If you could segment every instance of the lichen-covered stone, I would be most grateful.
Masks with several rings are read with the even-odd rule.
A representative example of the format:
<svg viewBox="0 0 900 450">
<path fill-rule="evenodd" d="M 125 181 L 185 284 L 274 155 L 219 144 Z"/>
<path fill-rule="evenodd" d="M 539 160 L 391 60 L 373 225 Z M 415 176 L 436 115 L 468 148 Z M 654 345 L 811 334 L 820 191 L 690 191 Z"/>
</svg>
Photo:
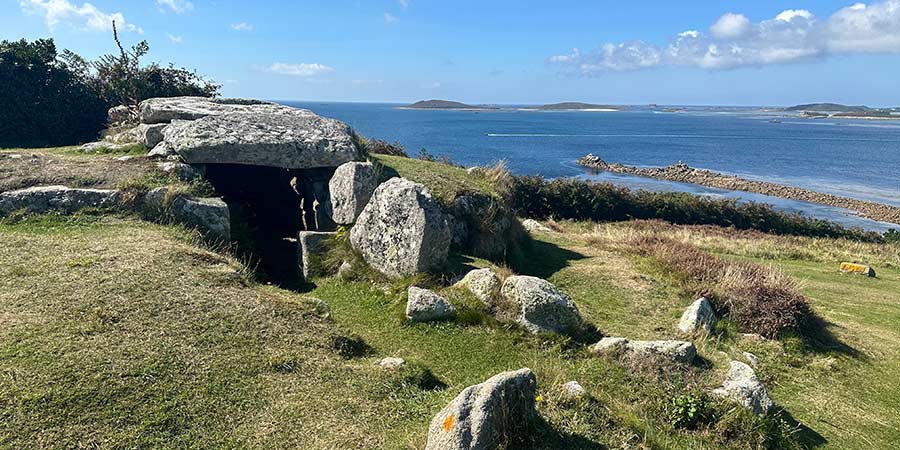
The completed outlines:
<svg viewBox="0 0 900 450">
<path fill-rule="evenodd" d="M 388 371 L 395 371 L 399 370 L 405 366 L 406 362 L 403 358 L 395 357 L 386 357 L 376 362 L 375 366 Z"/>
<path fill-rule="evenodd" d="M 732 361 L 728 372 L 722 386 L 712 391 L 714 395 L 733 401 L 752 411 L 758 415 L 767 415 L 775 405 L 768 395 L 764 385 L 757 377 L 752 368 L 746 364 L 738 361 Z"/>
<path fill-rule="evenodd" d="M 536 379 L 531 369 L 526 368 L 515 371 L 501 373 L 480 384 L 467 387 L 447 406 L 434 417 L 429 427 L 426 450 L 488 450 L 497 448 L 502 437 L 516 435 L 527 429 L 528 425 L 538 416 L 535 407 Z"/>
<path fill-rule="evenodd" d="M 690 305 L 684 312 L 679 322 L 678 329 L 683 333 L 692 333 L 696 331 L 703 331 L 710 333 L 718 320 L 709 301 L 705 297 L 701 297 Z"/>
<path fill-rule="evenodd" d="M 179 223 L 198 230 L 206 240 L 216 242 L 230 242 L 230 213 L 227 204 L 219 198 L 195 198 L 184 196 L 177 196 L 169 199 L 169 190 L 166 186 L 150 190 L 144 197 L 144 208 L 152 214 L 169 215 Z"/>
<path fill-rule="evenodd" d="M 248 112 L 283 109 L 288 107 L 258 100 L 227 98 L 188 97 L 164 97 L 145 100 L 140 103 L 138 110 L 138 115 L 141 123 L 148 124 L 168 123 L 174 120 L 194 120 L 213 115 L 241 112 Z"/>
<path fill-rule="evenodd" d="M 53 211 L 68 214 L 87 208 L 110 207 L 117 206 L 120 200 L 118 190 L 71 188 L 63 186 L 39 186 L 0 193 L 0 217 L 18 210 L 24 210 L 31 213 L 43 213 Z"/>
<path fill-rule="evenodd" d="M 590 347 L 590 351 L 595 354 L 602 355 L 626 354 L 637 355 L 660 355 L 671 359 L 676 362 L 687 364 L 691 364 L 697 355 L 696 347 L 691 342 L 672 340 L 634 341 L 619 337 L 605 337 Z"/>
<path fill-rule="evenodd" d="M 358 151 L 351 137 L 350 127 L 339 121 L 319 116 L 310 111 L 284 107 L 275 108 L 263 107 L 258 111 L 246 112 L 233 112 L 207 116 L 194 120 L 175 120 L 163 130 L 165 144 L 190 164 L 237 164 L 276 167 L 288 169 L 303 169 L 325 167 L 335 167 L 358 158 Z"/>
<path fill-rule="evenodd" d="M 411 322 L 425 322 L 438 321 L 451 319 L 456 316 L 456 311 L 452 304 L 443 297 L 429 290 L 420 288 L 411 285 L 408 290 L 408 299 L 406 309 L 406 318 Z"/>
<path fill-rule="evenodd" d="M 552 332 L 562 334 L 571 334 L 580 331 L 584 324 L 581 316 L 575 304 L 568 296 L 546 280 L 529 276 L 510 276 L 502 283 L 501 292 L 502 297 L 517 308 L 515 321 L 532 333 Z"/>
<path fill-rule="evenodd" d="M 498 275 L 490 268 L 470 270 L 455 286 L 466 288 L 477 298 L 486 305 L 492 305 L 495 296 L 498 295 L 501 285 L 501 281 Z"/>
<path fill-rule="evenodd" d="M 332 219 L 335 223 L 347 225 L 354 223 L 370 199 L 377 186 L 377 177 L 372 163 L 349 162 L 341 165 L 337 168 L 329 183 Z"/>
<path fill-rule="evenodd" d="M 402 178 L 392 178 L 378 187 L 351 230 L 350 236 L 353 247 L 360 252 L 368 264 L 385 275 L 396 278 L 439 269 L 446 263 L 450 242 L 450 234 L 446 218 L 428 189 L 422 185 Z"/>
</svg>

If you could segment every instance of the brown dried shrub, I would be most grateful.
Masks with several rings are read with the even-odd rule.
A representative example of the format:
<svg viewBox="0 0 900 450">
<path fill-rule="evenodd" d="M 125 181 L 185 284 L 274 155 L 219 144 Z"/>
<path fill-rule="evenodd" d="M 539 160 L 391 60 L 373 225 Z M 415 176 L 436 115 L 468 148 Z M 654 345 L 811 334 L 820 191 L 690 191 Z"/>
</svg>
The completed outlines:
<svg viewBox="0 0 900 450">
<path fill-rule="evenodd" d="M 703 295 L 710 299 L 717 311 L 730 317 L 746 332 L 757 333 L 769 338 L 774 338 L 783 331 L 793 330 L 806 334 L 814 331 L 820 321 L 811 310 L 808 299 L 800 292 L 797 282 L 792 278 L 774 269 L 753 263 L 727 261 L 692 245 L 670 239 L 653 236 L 641 236 L 632 241 L 634 251 L 641 255 L 651 257 L 678 276 L 693 294 Z"/>
</svg>

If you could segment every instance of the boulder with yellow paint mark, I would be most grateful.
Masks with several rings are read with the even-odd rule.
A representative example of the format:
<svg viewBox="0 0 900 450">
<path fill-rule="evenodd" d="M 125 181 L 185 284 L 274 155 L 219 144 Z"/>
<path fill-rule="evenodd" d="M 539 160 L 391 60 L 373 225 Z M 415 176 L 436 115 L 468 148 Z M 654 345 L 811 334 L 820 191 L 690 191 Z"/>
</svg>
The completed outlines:
<svg viewBox="0 0 900 450">
<path fill-rule="evenodd" d="M 869 277 L 875 277 L 876 274 L 873 268 L 867 265 L 855 263 L 843 262 L 840 265 L 840 271 L 843 273 L 850 273 L 854 274 L 865 275 Z"/>
<path fill-rule="evenodd" d="M 509 441 L 525 435 L 528 427 L 538 415 L 535 408 L 536 384 L 536 377 L 530 369 L 524 368 L 519 370 L 501 373 L 481 383 L 466 388 L 446 407 L 434 417 L 429 428 L 426 450 L 485 450 L 497 448 L 500 443 Z"/>
</svg>

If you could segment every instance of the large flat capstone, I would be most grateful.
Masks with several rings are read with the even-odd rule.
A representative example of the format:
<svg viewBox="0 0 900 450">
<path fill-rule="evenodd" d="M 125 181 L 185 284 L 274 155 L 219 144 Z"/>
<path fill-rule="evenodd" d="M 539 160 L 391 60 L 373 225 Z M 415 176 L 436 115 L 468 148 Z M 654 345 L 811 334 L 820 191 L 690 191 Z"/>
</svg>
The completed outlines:
<svg viewBox="0 0 900 450">
<path fill-rule="evenodd" d="M 358 150 L 352 139 L 350 127 L 338 120 L 321 117 L 310 111 L 267 102 L 239 99 L 214 99 L 198 97 L 151 98 L 140 104 L 140 119 L 143 124 L 170 123 L 163 129 L 161 146 L 179 155 L 187 164 L 234 164 L 276 167 L 288 169 L 303 169 L 339 166 L 344 163 L 358 159 Z"/>
</svg>

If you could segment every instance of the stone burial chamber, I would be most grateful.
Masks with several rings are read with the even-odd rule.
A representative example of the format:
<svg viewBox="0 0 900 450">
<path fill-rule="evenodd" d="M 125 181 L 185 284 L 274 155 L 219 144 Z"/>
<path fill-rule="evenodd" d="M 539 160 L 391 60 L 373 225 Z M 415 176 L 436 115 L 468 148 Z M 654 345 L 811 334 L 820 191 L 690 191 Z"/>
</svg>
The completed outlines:
<svg viewBox="0 0 900 450">
<path fill-rule="evenodd" d="M 136 115 L 144 126 L 161 127 L 162 140 L 149 152 L 151 156 L 175 158 L 203 170 L 206 177 L 230 208 L 232 236 L 248 248 L 259 268 L 270 281 L 283 285 L 297 284 L 302 278 L 297 236 L 300 231 L 333 231 L 335 227 L 332 217 L 329 183 L 340 165 L 360 159 L 360 153 L 353 140 L 350 127 L 337 120 L 319 116 L 309 111 L 256 100 L 179 97 L 150 99 L 142 102 Z"/>
</svg>

